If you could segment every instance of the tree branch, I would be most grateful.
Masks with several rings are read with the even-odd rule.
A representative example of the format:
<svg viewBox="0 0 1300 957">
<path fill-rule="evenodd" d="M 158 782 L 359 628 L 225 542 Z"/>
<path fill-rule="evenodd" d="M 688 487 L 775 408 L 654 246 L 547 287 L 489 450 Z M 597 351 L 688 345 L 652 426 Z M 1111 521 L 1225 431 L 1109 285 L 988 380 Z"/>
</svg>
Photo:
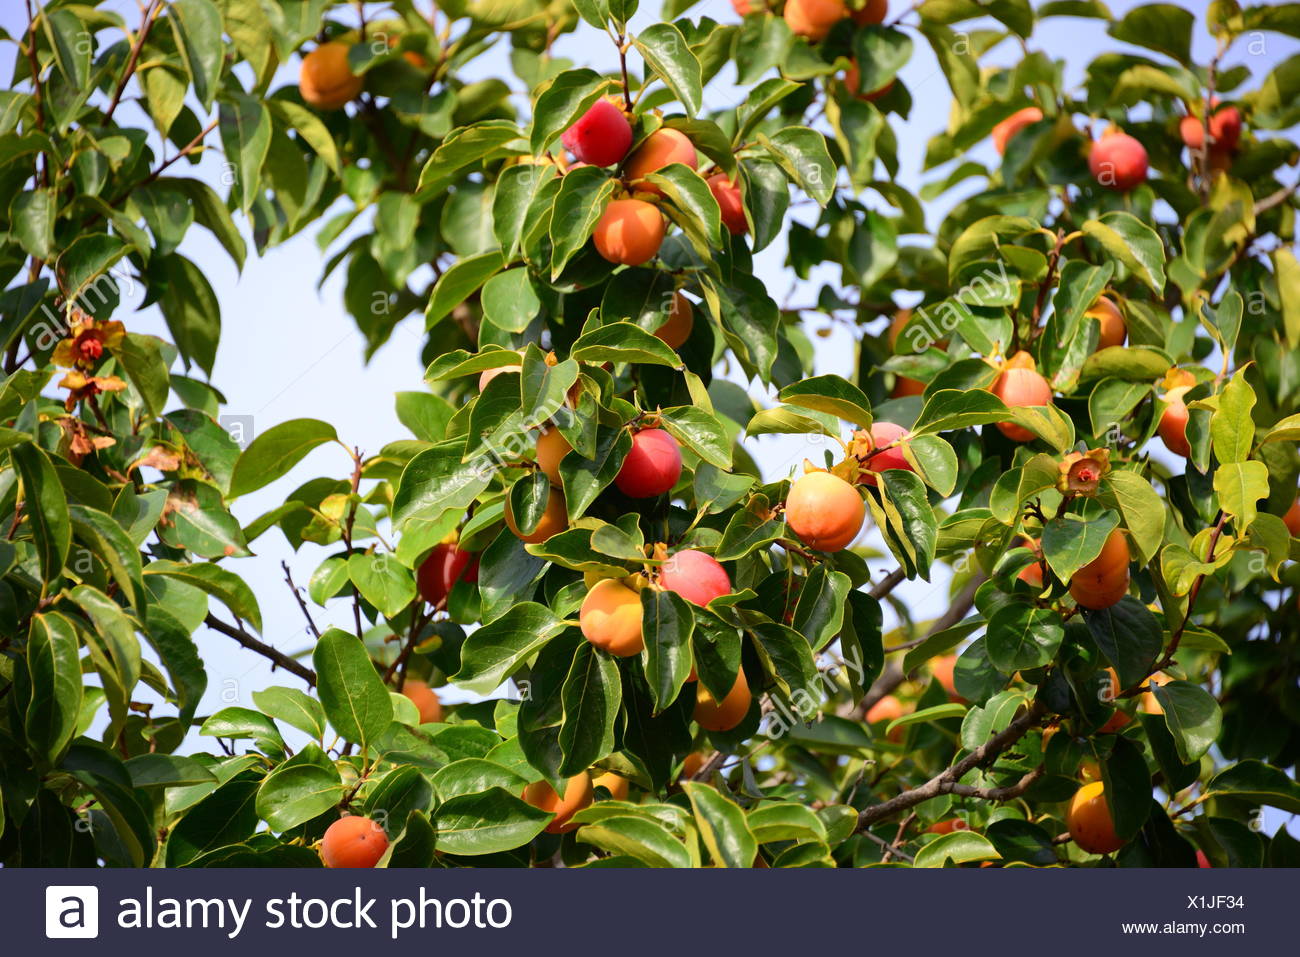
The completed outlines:
<svg viewBox="0 0 1300 957">
<path fill-rule="evenodd" d="M 124 90 L 135 71 L 141 51 L 161 6 L 162 0 L 151 0 L 151 4 L 144 14 L 141 26 L 127 59 L 123 74 L 116 87 L 104 118 L 105 125 L 111 119 L 120 102 Z"/>
<path fill-rule="evenodd" d="M 959 783 L 960 779 L 970 771 L 994 759 L 1041 722 L 1047 710 L 1036 701 L 1024 714 L 1017 718 L 1005 729 L 953 765 L 920 786 L 904 792 L 887 801 L 864 809 L 858 816 L 857 830 L 862 831 L 871 825 L 892 815 L 943 794 L 952 794 L 998 801 L 1012 799 L 1024 793 L 1044 773 L 1041 766 L 1024 775 L 1016 784 L 998 788 L 979 788 Z"/>
<path fill-rule="evenodd" d="M 314 670 L 255 637 L 239 626 L 226 623 L 209 613 L 203 621 L 208 627 L 233 639 L 244 647 L 265 657 L 273 663 L 273 667 L 280 667 L 303 679 L 310 686 L 316 686 L 317 676 Z"/>
<path fill-rule="evenodd" d="M 285 579 L 292 592 L 313 636 L 319 639 L 321 635 L 299 590 L 293 580 L 287 561 L 282 561 L 281 565 L 285 575 Z"/>
</svg>

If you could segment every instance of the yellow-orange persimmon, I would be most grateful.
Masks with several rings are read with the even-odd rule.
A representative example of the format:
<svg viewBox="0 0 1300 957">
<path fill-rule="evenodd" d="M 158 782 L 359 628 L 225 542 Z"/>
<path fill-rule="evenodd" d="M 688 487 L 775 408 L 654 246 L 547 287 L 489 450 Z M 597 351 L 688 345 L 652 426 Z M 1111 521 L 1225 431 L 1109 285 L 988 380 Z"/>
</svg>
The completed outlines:
<svg viewBox="0 0 1300 957">
<path fill-rule="evenodd" d="M 1129 568 L 1130 552 L 1124 532 L 1116 527 L 1109 535 L 1098 557 L 1075 572 L 1071 579 L 1070 595 L 1080 606 L 1094 610 L 1108 608 L 1120 601 L 1127 592 L 1130 579 Z"/>
<path fill-rule="evenodd" d="M 1127 337 L 1127 328 L 1123 315 L 1118 306 L 1112 299 L 1104 295 L 1098 297 L 1089 309 L 1085 312 L 1085 316 L 1095 319 L 1100 327 L 1098 350 L 1123 344 Z"/>
<path fill-rule="evenodd" d="M 1116 834 L 1111 813 L 1105 798 L 1103 781 L 1094 781 L 1085 784 L 1077 791 L 1070 803 L 1067 818 L 1068 829 L 1074 842 L 1085 851 L 1096 854 L 1108 854 L 1118 850 L 1125 844 Z"/>
<path fill-rule="evenodd" d="M 652 334 L 671 348 L 677 349 L 687 341 L 693 328 L 694 320 L 694 310 L 690 301 L 679 292 L 674 292 L 667 318 Z"/>
<path fill-rule="evenodd" d="M 1001 155 L 1005 153 L 1006 145 L 1014 135 L 1024 128 L 1043 119 L 1043 112 L 1036 105 L 1020 109 L 995 125 L 992 131 L 992 140 L 996 150 Z"/>
<path fill-rule="evenodd" d="M 413 679 L 408 679 L 403 683 L 401 693 L 415 705 L 419 712 L 421 724 L 437 723 L 442 720 L 443 711 L 439 696 L 425 682 Z"/>
<path fill-rule="evenodd" d="M 848 6 L 841 0 L 787 0 L 784 10 L 783 16 L 792 33 L 815 42 L 822 40 L 835 24 L 849 15 Z"/>
<path fill-rule="evenodd" d="M 550 490 L 544 513 L 531 533 L 525 534 L 521 531 L 514 518 L 508 496 L 506 500 L 504 518 L 507 526 L 513 534 L 526 544 L 540 543 L 566 528 L 568 523 L 566 506 L 562 491 L 556 487 Z"/>
<path fill-rule="evenodd" d="M 1184 399 L 1185 394 L 1196 385 L 1196 378 L 1190 371 L 1176 368 L 1169 371 L 1162 382 L 1165 390 L 1161 397 L 1165 404 L 1158 424 L 1157 431 L 1167 448 L 1172 452 L 1185 458 L 1190 456 L 1191 450 L 1186 434 L 1186 430 L 1190 413 Z"/>
<path fill-rule="evenodd" d="M 785 514 L 788 525 L 802 541 L 814 549 L 830 552 L 842 550 L 857 537 L 865 518 L 865 505 L 860 493 L 846 481 L 828 472 L 815 471 L 805 474 L 793 483 L 786 499 Z"/>
<path fill-rule="evenodd" d="M 557 487 L 561 485 L 559 470 L 559 463 L 572 448 L 570 444 L 556 428 L 548 427 L 539 438 L 536 447 L 536 459 L 538 467 L 547 477 L 552 485 Z"/>
<path fill-rule="evenodd" d="M 580 628 L 585 638 L 593 645 L 615 656 L 626 657 L 638 654 L 644 647 L 642 624 L 642 607 L 639 592 L 613 578 L 600 581 L 590 590 L 584 599 L 579 612 Z"/>
<path fill-rule="evenodd" d="M 663 193 L 657 186 L 643 178 L 656 172 L 673 163 L 679 163 L 695 169 L 699 166 L 695 146 L 685 134 L 673 128 L 661 128 L 653 133 L 631 154 L 624 167 L 624 177 L 634 190 L 659 194 Z"/>
<path fill-rule="evenodd" d="M 1150 688 L 1154 687 L 1161 687 L 1173 680 L 1170 676 L 1162 672 L 1157 672 L 1141 684 L 1141 688 L 1146 689 L 1141 697 L 1139 707 L 1142 712 L 1153 715 L 1164 715 L 1163 707 L 1154 693 Z"/>
<path fill-rule="evenodd" d="M 693 714 L 694 719 L 704 729 L 717 732 L 730 730 L 740 724 L 748 712 L 752 701 L 752 695 L 742 668 L 731 690 L 722 701 L 718 702 L 701 681 L 697 687 L 697 699 Z"/>
<path fill-rule="evenodd" d="M 356 98 L 363 88 L 364 80 L 352 73 L 348 61 L 349 44 L 337 41 L 320 45 L 304 57 L 300 68 L 299 89 L 304 101 L 315 108 L 323 110 L 335 110 Z"/>
<path fill-rule="evenodd" d="M 627 800 L 629 792 L 629 784 L 628 779 L 612 772 L 607 772 L 595 778 L 593 783 L 594 787 L 603 787 L 609 792 L 611 799 L 623 801 Z"/>
<path fill-rule="evenodd" d="M 388 849 L 388 839 L 382 827 L 369 817 L 349 815 L 336 820 L 326 831 L 320 846 L 321 856 L 326 868 L 373 868 Z"/>
<path fill-rule="evenodd" d="M 1046 406 L 1052 403 L 1052 388 L 1045 378 L 1037 372 L 1034 360 L 1027 352 L 1020 351 L 1006 361 L 990 390 L 1009 407 L 1016 408 L 1035 406 Z M 1007 437 L 1018 442 L 1032 441 L 1035 437 L 1033 433 L 1023 427 L 1012 422 L 999 422 L 996 427 Z"/>
<path fill-rule="evenodd" d="M 655 257 L 661 247 L 665 233 L 665 221 L 657 206 L 642 200 L 627 198 L 610 201 L 593 231 L 593 241 L 599 254 L 608 261 L 629 266 L 640 265 Z"/>
<path fill-rule="evenodd" d="M 562 799 L 549 783 L 543 780 L 528 785 L 524 790 L 522 797 L 525 802 L 543 811 L 555 814 L 555 818 L 544 828 L 547 833 L 560 834 L 575 830 L 578 825 L 570 821 L 578 811 L 591 805 L 594 797 L 593 784 L 590 774 L 585 771 L 568 779 Z"/>
</svg>

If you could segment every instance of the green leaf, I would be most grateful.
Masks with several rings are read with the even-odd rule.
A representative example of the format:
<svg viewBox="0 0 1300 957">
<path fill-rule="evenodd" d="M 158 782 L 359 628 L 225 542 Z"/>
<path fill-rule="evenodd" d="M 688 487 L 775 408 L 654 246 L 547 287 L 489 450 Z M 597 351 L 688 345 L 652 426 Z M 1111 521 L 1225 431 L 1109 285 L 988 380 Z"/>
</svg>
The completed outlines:
<svg viewBox="0 0 1300 957">
<path fill-rule="evenodd" d="M 321 636 L 313 652 L 313 661 L 318 679 L 318 692 L 327 717 L 335 730 L 347 740 L 359 743 L 363 747 L 376 740 L 387 730 L 393 719 L 392 703 L 388 692 L 375 669 L 363 644 L 355 636 L 338 629 L 330 629 Z"/>
<path fill-rule="evenodd" d="M 831 570 L 825 565 L 819 564 L 806 577 L 800 590 L 792 621 L 793 628 L 807 638 L 814 652 L 819 651 L 838 636 L 842 627 L 853 581 L 844 573 Z"/>
<path fill-rule="evenodd" d="M 574 343 L 570 351 L 571 358 L 592 363 L 615 362 L 625 362 L 663 365 L 675 368 L 680 367 L 682 361 L 675 352 L 660 339 L 630 322 L 615 322 L 586 331 Z"/>
<path fill-rule="evenodd" d="M 154 561 L 143 570 L 145 575 L 161 575 L 176 579 L 217 598 L 238 618 L 248 622 L 257 631 L 262 631 L 262 620 L 256 596 L 246 582 L 238 575 L 219 565 L 208 562 L 177 562 L 159 559 Z"/>
<path fill-rule="evenodd" d="M 255 805 L 258 816 L 268 824 L 272 831 L 283 832 L 318 817 L 338 804 L 344 795 L 345 790 L 337 768 L 332 765 L 325 767 L 311 763 L 284 764 L 267 776 L 258 789 Z"/>
<path fill-rule="evenodd" d="M 1245 370 L 1241 369 L 1225 385 L 1218 398 L 1218 407 L 1210 418 L 1210 431 L 1214 452 L 1220 463 L 1224 464 L 1245 462 L 1254 446 L 1255 428 L 1251 413 L 1256 403 L 1255 392 L 1245 378 Z"/>
<path fill-rule="evenodd" d="M 1052 661 L 1064 637 L 1064 630 L 1059 613 L 1050 609 L 1038 608 L 1016 602 L 1004 605 L 996 610 L 988 620 L 986 644 L 989 659 L 998 670 L 1006 674 L 1043 666 Z"/>
<path fill-rule="evenodd" d="M 176 253 L 155 260 L 153 266 L 164 284 L 159 304 L 175 343 L 186 362 L 193 361 L 210 376 L 214 365 L 221 328 L 221 314 L 218 299 L 203 273 L 195 263 Z"/>
<path fill-rule="evenodd" d="M 374 552 L 366 554 L 355 553 L 348 560 L 348 571 L 350 579 L 364 599 L 387 617 L 393 618 L 416 597 L 415 582 L 409 570 L 400 564 L 394 556 L 386 552 Z"/>
<path fill-rule="evenodd" d="M 119 300 L 116 279 L 100 280 L 131 248 L 119 238 L 102 233 L 87 233 L 79 236 L 60 254 L 56 262 L 56 273 L 59 278 L 59 286 L 69 301 L 74 301 L 82 308 L 93 315 L 110 310 Z"/>
<path fill-rule="evenodd" d="M 1275 807 L 1292 814 L 1300 814 L 1300 786 L 1286 772 L 1257 760 L 1244 760 L 1220 772 L 1211 780 L 1206 788 L 1207 794 L 1223 794 L 1254 803 Z"/>
<path fill-rule="evenodd" d="M 236 739 L 252 739 L 264 750 L 282 756 L 285 750 L 283 739 L 275 725 L 268 717 L 250 709 L 232 706 L 224 708 L 208 717 L 201 727 L 200 734 L 213 737 Z"/>
<path fill-rule="evenodd" d="M 399 529 L 412 518 L 435 519 L 448 510 L 464 510 L 486 488 L 490 478 L 486 461 L 463 462 L 464 440 L 452 440 L 419 453 L 408 462 L 398 483 L 391 510 L 392 522 Z"/>
<path fill-rule="evenodd" d="M 805 379 L 784 387 L 778 394 L 778 398 L 787 404 L 833 415 L 850 422 L 862 429 L 870 429 L 873 419 L 868 398 L 858 387 L 839 376 L 828 374 Z"/>
<path fill-rule="evenodd" d="M 283 476 L 312 450 L 327 442 L 339 440 L 333 426 L 320 420 L 303 418 L 290 420 L 276 425 L 256 437 L 241 454 L 235 466 L 230 485 L 230 497 L 233 498 L 261 488 Z"/>
<path fill-rule="evenodd" d="M 114 350 L 114 355 L 120 362 L 129 381 L 139 395 L 146 411 L 155 417 L 161 414 L 166 403 L 170 386 L 167 360 L 163 357 L 161 340 L 155 337 L 137 333 L 128 333 Z"/>
<path fill-rule="evenodd" d="M 776 802 L 755 807 L 749 811 L 747 818 L 748 829 L 758 844 L 788 841 L 826 841 L 827 835 L 825 826 L 815 813 L 803 805 L 785 802 Z"/>
<path fill-rule="evenodd" d="M 558 773 L 566 777 L 583 772 L 594 763 L 612 752 L 615 745 L 615 724 L 621 708 L 621 684 L 618 667 L 611 657 L 598 651 L 590 642 L 583 642 L 578 647 L 561 690 L 563 717 L 559 732 L 559 744 L 563 757 Z"/>
<path fill-rule="evenodd" d="M 232 195 L 237 198 L 236 207 L 247 213 L 258 196 L 262 167 L 267 157 L 271 142 L 272 126 L 270 116 L 259 100 L 239 92 L 227 92 L 219 104 L 219 129 L 225 154 L 234 167 Z"/>
<path fill-rule="evenodd" d="M 1100 489 L 1100 500 L 1108 506 L 1118 508 L 1135 544 L 1139 561 L 1148 562 L 1156 553 L 1163 542 L 1166 513 L 1165 503 L 1149 482 L 1136 472 L 1116 468 L 1103 478 Z"/>
<path fill-rule="evenodd" d="M 1104 249 L 1128 267 L 1138 279 L 1158 294 L 1163 294 L 1165 282 L 1165 256 L 1162 241 L 1154 229 L 1129 212 L 1113 211 L 1103 214 L 1098 220 L 1086 220 L 1082 226 L 1084 232 L 1098 241 Z"/>
<path fill-rule="evenodd" d="M 1269 497 L 1269 477 L 1268 468 L 1262 461 L 1248 461 L 1223 464 L 1215 471 L 1213 485 L 1223 511 L 1233 518 L 1239 529 L 1244 530 L 1254 521 L 1258 511 L 1258 502 Z"/>
<path fill-rule="evenodd" d="M 539 156 L 545 152 L 556 137 L 571 126 L 610 88 L 611 81 L 589 69 L 567 70 L 559 74 L 540 92 L 533 109 L 533 125 L 530 136 L 530 152 Z"/>
<path fill-rule="evenodd" d="M 1069 582 L 1078 570 L 1099 556 L 1106 541 L 1119 522 L 1119 516 L 1113 512 L 1104 512 L 1095 519 L 1083 520 L 1067 516 L 1050 519 L 1043 527 L 1041 542 L 1044 555 L 1053 571 L 1062 582 Z"/>
<path fill-rule="evenodd" d="M 690 854 L 683 843 L 669 832 L 662 824 L 644 817 L 627 814 L 602 818 L 599 822 L 582 826 L 575 836 L 579 842 L 593 845 L 611 854 L 628 855 L 652 867 L 686 868 L 693 865 Z"/>
<path fill-rule="evenodd" d="M 1180 759 L 1184 764 L 1199 760 L 1217 740 L 1222 724 L 1221 710 L 1215 698 L 1199 686 L 1186 681 L 1174 681 L 1163 685 L 1152 684 L 1152 691 L 1163 710 L 1166 724 L 1173 738 Z"/>
<path fill-rule="evenodd" d="M 516 155 L 523 152 L 522 133 L 512 121 L 500 119 L 487 119 L 452 131 L 427 160 L 421 172 L 416 194 L 422 197 L 431 197 L 442 192 L 467 168 L 504 155 Z"/>
<path fill-rule="evenodd" d="M 1108 32 L 1115 39 L 1166 54 L 1186 66 L 1191 67 L 1191 36 L 1195 18 L 1192 11 L 1176 5 L 1155 3 L 1138 6 L 1128 11 L 1121 20 L 1110 25 Z"/>
<path fill-rule="evenodd" d="M 702 108 L 702 80 L 700 63 L 679 30 L 673 23 L 652 23 L 634 38 L 634 44 L 646 63 L 667 85 L 675 97 L 682 105 L 687 116 L 692 118 Z"/>
<path fill-rule="evenodd" d="M 94 44 L 92 39 L 93 29 L 77 15 L 75 8 L 66 7 L 47 11 L 41 19 L 44 30 L 50 42 L 59 71 L 73 90 L 84 90 L 89 86 Z"/>
<path fill-rule="evenodd" d="M 676 699 L 691 670 L 691 638 L 694 627 L 694 617 L 690 604 L 674 592 L 647 587 L 640 592 L 642 611 L 642 628 L 645 641 L 644 671 L 655 713 L 663 711 Z"/>
<path fill-rule="evenodd" d="M 732 465 L 731 443 L 725 429 L 715 415 L 704 409 L 692 406 L 679 406 L 661 410 L 659 417 L 661 426 L 691 451 L 705 461 L 723 469 L 730 469 Z"/>
<path fill-rule="evenodd" d="M 928 844 L 917 853 L 914 864 L 918 868 L 943 868 L 950 862 L 960 864 L 983 860 L 997 860 L 1002 858 L 992 843 L 986 837 L 968 830 L 962 830 L 943 835 Z"/>
<path fill-rule="evenodd" d="M 460 259 L 444 272 L 435 285 L 425 312 L 425 329 L 430 329 L 449 314 L 503 267 L 504 261 L 501 250 L 490 250 L 476 255 Z"/>
<path fill-rule="evenodd" d="M 277 686 L 273 686 L 262 690 L 252 692 L 252 698 L 257 707 L 271 717 L 287 724 L 319 740 L 325 733 L 325 713 L 319 701 L 299 689 Z"/>
<path fill-rule="evenodd" d="M 913 45 L 910 36 L 896 29 L 882 26 L 868 25 L 857 31 L 853 39 L 854 60 L 859 66 L 859 89 L 851 92 L 858 93 L 871 93 L 882 89 L 895 79 L 899 71 L 911 58 Z"/>
<path fill-rule="evenodd" d="M 825 206 L 833 195 L 836 178 L 836 168 L 830 159 L 825 140 L 822 134 L 806 127 L 794 126 L 785 128 L 769 138 L 760 132 L 757 136 L 758 140 L 772 155 L 791 180 L 820 205 Z"/>
<path fill-rule="evenodd" d="M 210 0 L 174 0 L 167 14 L 173 28 L 177 46 L 183 54 L 195 93 L 205 111 L 209 110 L 217 91 L 225 51 L 222 36 L 222 22 L 220 12 Z"/>
<path fill-rule="evenodd" d="M 1150 673 L 1150 668 L 1163 646 L 1163 632 L 1158 621 L 1149 609 L 1133 596 L 1126 596 L 1106 610 L 1085 612 L 1085 619 L 1089 630 L 1100 651 L 1115 669 L 1121 685 L 1125 689 L 1134 687 Z"/>
<path fill-rule="evenodd" d="M 758 851 L 758 843 L 749 827 L 744 810 L 738 805 L 710 785 L 699 782 L 690 781 L 683 784 L 691 804 L 701 837 L 714 861 L 720 866 L 730 868 L 751 868 Z"/>
<path fill-rule="evenodd" d="M 186 786 L 210 784 L 215 787 L 218 779 L 207 766 L 195 758 L 180 755 L 157 753 L 145 753 L 128 759 L 123 763 L 130 774 L 132 786 L 137 788 Z"/>
<path fill-rule="evenodd" d="M 54 227 L 57 214 L 57 197 L 52 189 L 39 189 L 16 194 L 10 206 L 10 219 L 13 237 L 28 255 L 43 262 L 53 259 L 54 245 Z"/>
<path fill-rule="evenodd" d="M 559 277 L 571 258 L 584 247 L 604 212 L 607 204 L 615 192 L 616 181 L 606 172 L 598 167 L 586 166 L 571 171 L 563 177 L 554 205 L 550 222 L 550 235 L 552 243 L 552 263 L 551 276 L 553 280 Z"/>
<path fill-rule="evenodd" d="M 43 761 L 56 765 L 60 755 L 76 733 L 83 692 L 77 629 L 69 619 L 56 612 L 33 614 L 28 632 L 26 662 L 31 685 L 31 697 L 27 704 L 24 722 L 27 740 Z"/>
<path fill-rule="evenodd" d="M 514 605 L 500 617 L 482 626 L 469 635 L 461 649 L 461 670 L 451 679 L 459 686 L 479 694 L 486 694 L 496 689 L 517 667 L 543 647 L 566 627 L 566 623 L 542 604 L 522 602 Z"/>
<path fill-rule="evenodd" d="M 886 734 L 892 733 L 896 729 L 918 724 L 923 724 L 963 717 L 967 714 L 967 707 L 959 703 L 945 703 L 924 708 L 892 720 L 886 728 Z"/>
<path fill-rule="evenodd" d="M 65 493 L 52 463 L 44 451 L 33 443 L 22 443 L 9 450 L 11 460 L 22 483 L 23 513 L 35 544 L 42 580 L 46 586 L 57 582 L 61 577 L 71 541 L 71 523 Z"/>
<path fill-rule="evenodd" d="M 525 845 L 542 832 L 553 816 L 526 803 L 520 798 L 497 786 L 481 792 L 454 797 L 439 806 L 435 815 L 438 849 L 448 854 L 470 856 L 493 854 Z"/>
</svg>

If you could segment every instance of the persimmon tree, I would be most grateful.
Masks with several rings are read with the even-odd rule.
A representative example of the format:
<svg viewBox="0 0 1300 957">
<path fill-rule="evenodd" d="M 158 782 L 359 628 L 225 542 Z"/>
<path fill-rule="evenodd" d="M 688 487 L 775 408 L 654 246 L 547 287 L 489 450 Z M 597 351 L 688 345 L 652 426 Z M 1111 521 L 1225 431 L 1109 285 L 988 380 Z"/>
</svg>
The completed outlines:
<svg viewBox="0 0 1300 957">
<path fill-rule="evenodd" d="M 340 3 L 323 0 L 146 0 L 136 23 L 94 3 L 29 3 L 0 110 L 3 295 L 0 299 L 0 861 L 6 865 L 593 866 L 1293 865 L 1300 852 L 1279 822 L 1300 810 L 1300 636 L 1293 534 L 1300 530 L 1300 268 L 1295 257 L 1295 146 L 1300 58 L 1252 72 L 1244 46 L 1300 36 L 1300 5 L 1211 4 L 1206 18 L 1160 3 L 1113 16 L 1101 2 L 927 0 L 907 9 L 832 0 L 737 0 L 723 23 L 669 0 L 657 21 L 626 0 Z M 309 418 L 275 424 L 242 449 L 217 423 L 220 297 L 185 250 L 192 227 L 208 230 L 236 263 L 312 232 L 372 352 L 401 324 L 423 332 L 424 387 L 395 396 L 408 438 L 363 454 L 376 440 Z M 309 657 L 268 636 L 240 558 L 309 545 L 326 556 L 294 596 L 314 637 Z M 922 123 L 899 69 L 929 45 L 952 91 L 946 124 L 928 143 L 919 193 L 900 184 L 899 123 Z M 231 640 L 283 670 L 244 705 L 203 713 L 204 651 Z M 1066 52 L 1036 46 L 1035 23 L 1064 16 L 1102 22 L 1116 43 L 1067 83 Z M 274 510 L 239 522 L 230 509 L 329 444 L 339 467 L 302 483 Z M 854 332 L 855 376 L 816 374 L 812 332 L 830 321 Z M 818 451 L 792 475 L 761 474 L 754 457 L 769 434 L 804 435 Z M 163 314 L 170 341 L 137 331 L 121 298 L 130 282 Z M 704 89 L 734 78 L 741 94 L 729 109 L 705 108 Z M 808 309 L 779 306 L 773 286 L 796 280 L 814 298 Z M 316 628 L 313 606 L 348 608 L 352 628 Z M 606 74 L 556 52 L 605 46 Z M 924 603 L 898 597 L 906 580 L 942 583 Z M 1209 30 L 1211 61 L 1192 59 L 1193 32 Z M 205 154 L 222 156 L 221 182 L 194 164 Z M 783 249 L 786 277 L 754 266 Z"/>
</svg>

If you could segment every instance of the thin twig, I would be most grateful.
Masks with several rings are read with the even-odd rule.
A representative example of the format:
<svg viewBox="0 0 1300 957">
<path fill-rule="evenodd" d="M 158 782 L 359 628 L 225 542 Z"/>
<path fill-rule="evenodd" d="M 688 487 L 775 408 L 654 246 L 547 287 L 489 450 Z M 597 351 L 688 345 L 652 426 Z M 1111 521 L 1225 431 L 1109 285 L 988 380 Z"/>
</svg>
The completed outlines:
<svg viewBox="0 0 1300 957">
<path fill-rule="evenodd" d="M 317 676 L 314 670 L 253 636 L 237 625 L 232 625 L 218 619 L 209 613 L 203 621 L 208 627 L 233 639 L 244 647 L 269 659 L 276 666 L 292 673 L 306 681 L 309 686 L 316 686 Z"/>
<path fill-rule="evenodd" d="M 993 801 L 1010 800 L 1023 794 L 1044 773 L 1041 766 L 1029 772 L 1013 785 L 996 788 L 982 788 L 959 784 L 960 779 L 972 770 L 993 760 L 1041 722 L 1047 710 L 1036 701 L 1024 714 L 1014 720 L 1002 731 L 953 765 L 920 786 L 904 792 L 887 801 L 867 808 L 859 813 L 857 830 L 862 831 L 877 822 L 944 793 Z"/>
<path fill-rule="evenodd" d="M 124 91 L 131 77 L 135 72 L 140 53 L 160 9 L 163 0 L 151 0 L 151 4 L 144 14 L 142 24 L 128 56 L 123 73 L 117 85 L 104 117 L 105 125 L 111 119 L 120 102 Z"/>
<path fill-rule="evenodd" d="M 901 858 L 909 863 L 915 863 L 915 857 L 868 830 L 863 830 L 862 834 L 884 849 L 885 854 L 882 858 L 882 862 L 888 862 L 890 856 L 895 856 Z"/>
<path fill-rule="evenodd" d="M 282 561 L 281 565 L 285 575 L 285 579 L 295 598 L 306 621 L 307 625 L 313 636 L 319 639 L 321 634 L 314 621 L 299 589 L 294 582 L 287 561 Z"/>
</svg>

